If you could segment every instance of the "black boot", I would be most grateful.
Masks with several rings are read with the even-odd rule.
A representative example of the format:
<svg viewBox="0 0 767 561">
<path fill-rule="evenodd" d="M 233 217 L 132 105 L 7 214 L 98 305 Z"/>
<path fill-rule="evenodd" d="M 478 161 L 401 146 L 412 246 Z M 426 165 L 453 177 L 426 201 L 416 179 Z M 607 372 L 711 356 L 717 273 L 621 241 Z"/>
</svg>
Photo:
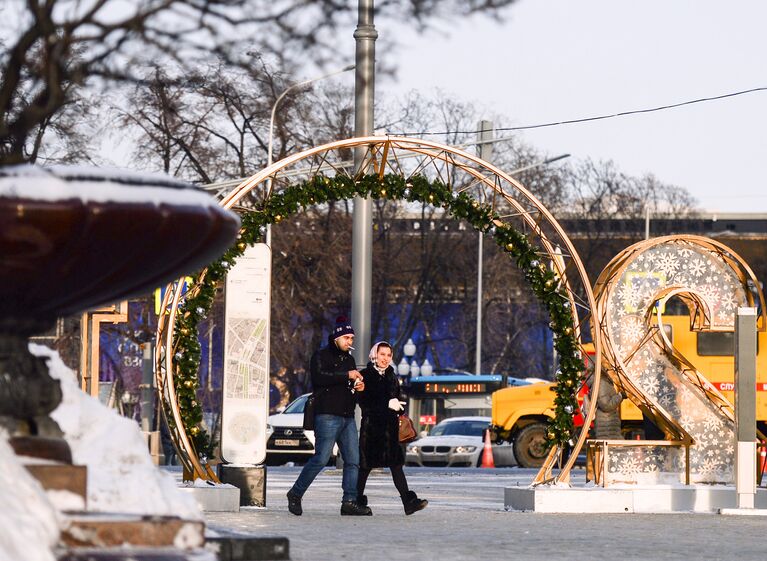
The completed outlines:
<svg viewBox="0 0 767 561">
<path fill-rule="evenodd" d="M 418 511 L 424 509 L 428 505 L 428 501 L 424 499 L 419 499 L 416 494 L 412 491 L 408 491 L 406 495 L 402 499 L 406 516 L 407 515 L 410 515 Z"/>
<path fill-rule="evenodd" d="M 302 515 L 302 511 L 301 496 L 297 495 L 290 490 L 287 493 L 288 504 L 288 508 L 291 513 L 298 516 Z"/>
<path fill-rule="evenodd" d="M 357 504 L 361 506 L 366 507 L 368 506 L 368 499 L 366 495 L 362 494 L 360 494 L 359 496 L 358 494 Z"/>
<path fill-rule="evenodd" d="M 350 501 L 343 501 L 340 511 L 341 515 L 364 516 L 372 515 L 372 511 L 369 507 L 360 505 L 356 502 Z"/>
</svg>

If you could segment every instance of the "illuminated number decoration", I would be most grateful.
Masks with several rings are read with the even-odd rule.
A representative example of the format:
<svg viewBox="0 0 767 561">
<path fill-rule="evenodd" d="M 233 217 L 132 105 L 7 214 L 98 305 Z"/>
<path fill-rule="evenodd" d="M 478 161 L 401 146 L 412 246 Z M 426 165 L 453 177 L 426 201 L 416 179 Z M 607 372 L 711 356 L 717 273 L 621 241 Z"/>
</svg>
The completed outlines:
<svg viewBox="0 0 767 561">
<path fill-rule="evenodd" d="M 728 248 L 713 240 L 695 236 L 672 236 L 645 241 L 630 247 L 614 258 L 601 274 L 595 288 L 598 327 L 606 340 L 602 375 L 607 374 L 664 433 L 668 441 L 652 441 L 640 446 L 613 446 L 606 458 L 604 481 L 639 484 L 680 483 L 689 478 L 690 483 L 733 483 L 736 443 L 733 405 L 676 349 L 663 326 L 664 305 L 675 295 L 689 308 L 691 327 L 697 331 L 733 332 L 737 307 L 754 306 L 757 298 L 764 312 L 764 299 L 752 272 L 743 260 Z"/>
</svg>

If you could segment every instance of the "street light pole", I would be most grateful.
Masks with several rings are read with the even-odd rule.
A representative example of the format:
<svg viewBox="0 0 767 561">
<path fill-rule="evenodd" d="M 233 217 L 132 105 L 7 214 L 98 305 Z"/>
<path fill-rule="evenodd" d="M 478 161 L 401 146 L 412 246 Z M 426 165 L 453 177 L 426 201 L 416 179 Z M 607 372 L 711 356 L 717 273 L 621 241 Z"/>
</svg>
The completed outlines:
<svg viewBox="0 0 767 561">
<path fill-rule="evenodd" d="M 645 203 L 645 240 L 648 240 L 650 237 L 650 209 L 648 204 L 646 200 Z"/>
<path fill-rule="evenodd" d="M 368 198 L 355 197 L 353 209 L 352 256 L 352 323 L 356 336 L 356 346 L 354 357 L 358 364 L 364 364 L 370 347 L 372 315 L 371 309 L 372 291 L 372 200 Z M 374 123 L 375 51 L 375 42 L 378 35 L 374 25 L 374 0 L 358 0 L 358 24 L 354 34 L 356 45 L 355 108 L 355 137 L 372 136 Z M 361 146 L 354 149 L 354 165 L 355 175 L 365 170 L 361 169 L 366 148 Z"/>
<path fill-rule="evenodd" d="M 483 239 L 484 233 L 479 230 L 478 237 L 477 309 L 476 347 L 475 364 L 475 374 L 481 374 L 482 332 L 482 309 L 483 287 Z M 492 157 L 492 153 L 493 143 L 485 142 L 493 139 L 493 124 L 491 121 L 481 120 L 478 126 L 478 152 L 481 159 L 489 163 Z"/>
<path fill-rule="evenodd" d="M 267 152 L 267 168 L 273 163 L 273 151 L 274 123 L 278 106 L 285 96 L 291 92 L 309 85 L 313 83 L 354 69 L 355 65 L 351 64 L 337 70 L 306 80 L 293 84 L 283 91 L 276 99 L 272 107 L 270 118 Z M 266 240 L 267 245 L 271 246 L 271 225 L 267 225 Z M 271 178 L 267 178 L 267 189 L 271 189 Z"/>
</svg>

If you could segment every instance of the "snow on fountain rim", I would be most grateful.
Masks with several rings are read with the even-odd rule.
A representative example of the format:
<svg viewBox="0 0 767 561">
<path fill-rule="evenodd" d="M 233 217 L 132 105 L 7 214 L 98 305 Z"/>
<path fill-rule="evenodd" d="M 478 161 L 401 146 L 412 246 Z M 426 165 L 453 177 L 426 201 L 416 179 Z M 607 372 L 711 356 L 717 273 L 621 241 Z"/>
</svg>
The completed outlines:
<svg viewBox="0 0 767 561">
<path fill-rule="evenodd" d="M 56 201 L 78 199 L 85 203 L 135 203 L 161 205 L 188 205 L 212 207 L 219 207 L 214 197 L 191 184 L 163 174 L 104 167 L 74 166 L 54 166 L 46 167 L 25 164 L 12 166 L 0 167 L 0 198 L 20 198 L 39 201 Z"/>
</svg>

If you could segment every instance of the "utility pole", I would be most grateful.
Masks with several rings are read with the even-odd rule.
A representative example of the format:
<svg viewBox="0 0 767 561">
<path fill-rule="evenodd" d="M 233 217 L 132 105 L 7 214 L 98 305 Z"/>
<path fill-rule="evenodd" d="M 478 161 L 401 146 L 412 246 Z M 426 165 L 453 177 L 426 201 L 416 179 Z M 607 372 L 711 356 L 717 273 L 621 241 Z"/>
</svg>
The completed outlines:
<svg viewBox="0 0 767 561">
<path fill-rule="evenodd" d="M 477 299 L 477 315 L 476 340 L 475 373 L 481 375 L 482 329 L 483 272 L 483 239 L 484 233 L 481 231 L 478 232 Z M 481 159 L 489 163 L 492 157 L 493 143 L 484 141 L 492 141 L 493 137 L 493 124 L 491 121 L 481 120 L 478 125 L 478 154 Z"/>
<path fill-rule="evenodd" d="M 372 296 L 372 202 L 370 198 L 355 197 L 353 207 L 352 270 L 352 301 L 351 320 L 356 336 L 354 356 L 357 364 L 366 364 L 371 337 L 370 328 L 372 321 L 371 302 Z M 375 55 L 375 41 L 378 35 L 374 25 L 374 0 L 358 0 L 358 24 L 353 36 L 356 42 L 355 101 L 355 137 L 368 136 L 373 135 L 374 117 Z M 354 151 L 355 174 L 361 172 L 362 161 L 365 153 L 365 147 L 357 147 Z"/>
</svg>

